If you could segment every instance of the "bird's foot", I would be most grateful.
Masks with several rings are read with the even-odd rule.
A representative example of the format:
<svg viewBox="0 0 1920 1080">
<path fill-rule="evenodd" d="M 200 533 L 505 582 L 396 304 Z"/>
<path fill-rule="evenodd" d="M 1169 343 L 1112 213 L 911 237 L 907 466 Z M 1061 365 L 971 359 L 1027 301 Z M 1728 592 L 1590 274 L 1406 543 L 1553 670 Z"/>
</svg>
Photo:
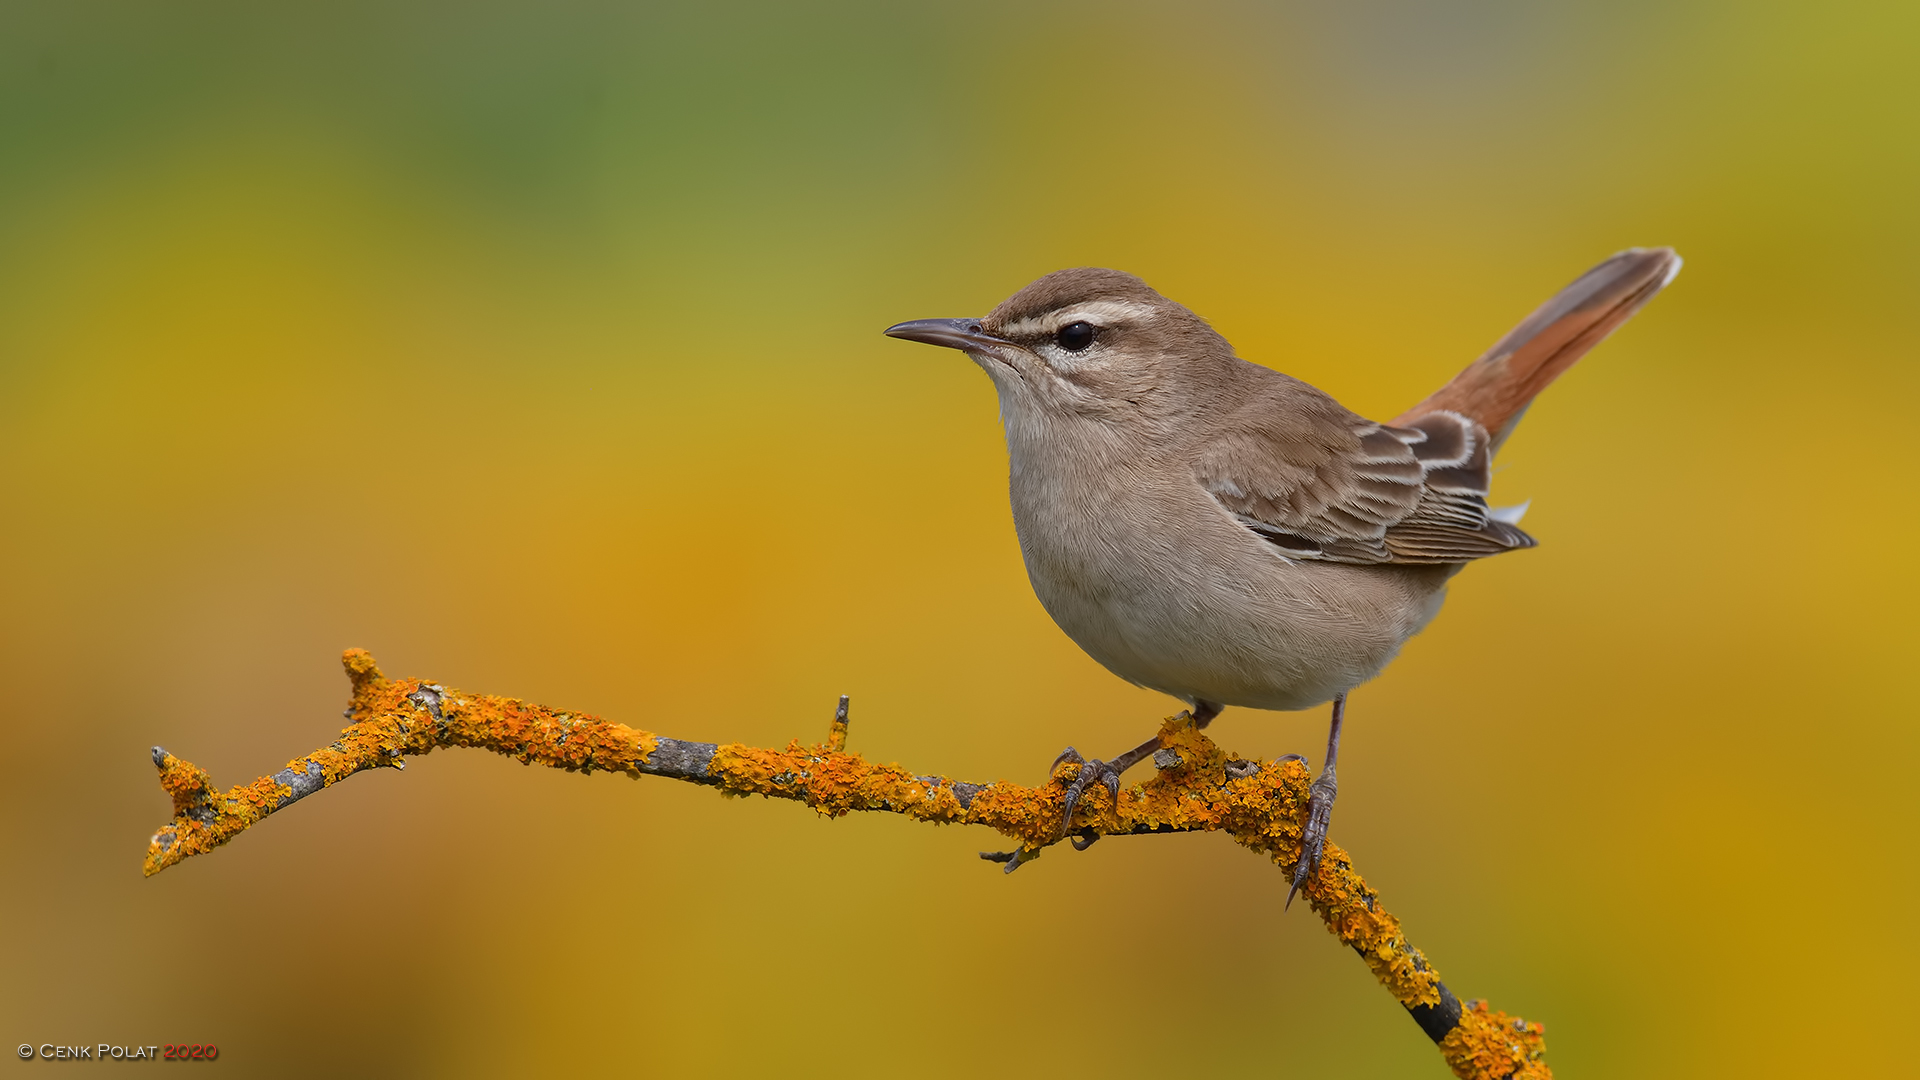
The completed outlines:
<svg viewBox="0 0 1920 1080">
<path fill-rule="evenodd" d="M 1097 784 L 1105 787 L 1117 808 L 1121 770 L 1116 763 L 1084 758 L 1072 747 L 1067 747 L 1048 769 L 1050 773 L 1063 762 L 1071 762 L 1079 766 L 1077 774 L 1066 789 L 1063 813 L 1058 834 L 1064 836 L 1072 831 L 1073 816 L 1079 802 L 1086 792 Z M 1098 839 L 1098 834 L 1090 833 L 1070 837 L 1075 850 L 1084 850 Z"/>
<path fill-rule="evenodd" d="M 1302 850 L 1293 875 L 1285 906 L 1290 907 L 1291 901 L 1309 879 L 1317 873 L 1323 854 L 1332 808 L 1337 792 L 1337 781 L 1333 768 L 1327 768 L 1311 787 L 1307 818 L 1302 834 Z"/>
</svg>

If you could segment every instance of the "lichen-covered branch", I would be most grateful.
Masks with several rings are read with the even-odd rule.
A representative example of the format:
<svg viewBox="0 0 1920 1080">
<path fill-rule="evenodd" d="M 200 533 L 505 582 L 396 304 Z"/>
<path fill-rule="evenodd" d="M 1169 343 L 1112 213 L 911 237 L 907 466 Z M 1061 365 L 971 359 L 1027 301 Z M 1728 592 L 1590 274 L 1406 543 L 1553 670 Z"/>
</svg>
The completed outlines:
<svg viewBox="0 0 1920 1080">
<path fill-rule="evenodd" d="M 495 696 L 468 694 L 418 679 L 387 679 L 365 651 L 355 649 L 342 658 L 352 685 L 348 726 L 331 745 L 290 762 L 284 770 L 220 793 L 205 771 L 156 747 L 152 756 L 174 805 L 174 819 L 152 836 L 144 866 L 149 876 L 194 855 L 209 852 L 277 810 L 368 768 L 404 768 L 404 758 L 451 746 L 475 747 L 570 771 L 659 775 L 715 787 L 723 793 L 798 800 L 827 816 L 880 810 L 935 823 L 984 825 L 1015 842 L 1015 852 L 988 856 L 1015 868 L 1058 841 L 1065 782 L 1074 774 L 1069 763 L 1043 787 L 967 783 L 873 763 L 846 751 L 847 701 L 842 698 L 824 744 L 776 750 L 671 739 L 587 715 Z M 1181 714 L 1162 725 L 1156 775 L 1112 800 L 1096 785 L 1075 815 L 1076 832 L 1085 837 L 1183 831 L 1218 831 L 1273 860 L 1290 875 L 1297 860 L 1311 777 L 1298 759 L 1261 763 L 1225 754 Z M 1359 953 L 1376 977 L 1438 1046 L 1457 1077 L 1546 1079 L 1542 1026 L 1454 998 L 1337 845 L 1328 842 L 1320 870 L 1302 892 L 1329 930 Z"/>
</svg>

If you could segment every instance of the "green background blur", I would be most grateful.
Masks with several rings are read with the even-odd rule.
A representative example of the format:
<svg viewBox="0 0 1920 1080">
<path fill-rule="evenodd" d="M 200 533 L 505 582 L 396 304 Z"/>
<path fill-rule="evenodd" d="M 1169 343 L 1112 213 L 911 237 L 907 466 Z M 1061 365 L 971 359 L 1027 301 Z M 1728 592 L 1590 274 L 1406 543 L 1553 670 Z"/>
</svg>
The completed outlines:
<svg viewBox="0 0 1920 1080">
<path fill-rule="evenodd" d="M 1424 395 L 1585 267 L 1625 245 L 1674 244 L 1689 262 L 1674 286 L 1545 397 L 1503 456 L 1498 497 L 1528 500 L 1539 549 L 1470 568 L 1441 619 L 1353 702 L 1334 832 L 1456 991 L 1548 1025 L 1549 1060 L 1564 1077 L 1877 1075 L 1909 1068 L 1915 901 L 1915 296 L 1920 274 L 1920 7 L 1727 3 L 696 5 L 550 3 L 102 4 L 0 5 L 0 808 L 5 814 L 0 1044 L 217 1042 L 226 1075 L 523 1075 L 542 1070 L 688 1075 L 1444 1076 L 1431 1044 L 1307 911 L 1281 912 L 1282 875 L 1218 836 L 1118 840 L 1003 876 L 973 856 L 997 837 L 877 816 L 839 820 L 661 781 L 564 774 L 464 751 L 357 778 L 152 881 L 139 876 L 145 840 L 170 814 L 147 754 L 155 742 L 239 784 L 331 740 L 346 696 L 339 651 L 367 646 L 388 671 L 583 710 L 684 738 L 773 744 L 822 738 L 837 693 L 853 694 L 853 749 L 923 771 L 1034 783 L 1064 744 L 1111 755 L 1175 707 L 1100 670 L 1051 624 L 1026 585 L 1006 506 L 1004 450 L 989 382 L 961 356 L 880 336 L 902 318 L 978 315 L 1039 273 L 1080 263 L 1125 267 L 1209 317 L 1241 350 L 1383 418 Z M 1213 731 L 1241 753 L 1321 752 L 1325 715 L 1230 711 Z"/>
</svg>

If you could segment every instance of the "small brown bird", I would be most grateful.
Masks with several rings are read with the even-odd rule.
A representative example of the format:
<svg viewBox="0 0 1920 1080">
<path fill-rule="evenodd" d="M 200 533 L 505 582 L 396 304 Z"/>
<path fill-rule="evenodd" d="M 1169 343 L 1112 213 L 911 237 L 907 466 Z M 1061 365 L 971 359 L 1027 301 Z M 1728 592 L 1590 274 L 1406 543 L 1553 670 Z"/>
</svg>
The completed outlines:
<svg viewBox="0 0 1920 1080">
<path fill-rule="evenodd" d="M 887 335 L 962 350 L 988 373 L 997 389 L 1009 451 L 1012 512 L 1032 586 L 1052 618 L 1085 652 L 1121 678 L 1184 700 L 1201 728 L 1229 705 L 1288 711 L 1333 702 L 1327 756 L 1312 790 L 1304 844 L 1288 900 L 1318 867 L 1337 786 L 1335 767 L 1347 694 L 1379 672 L 1438 611 L 1449 579 L 1471 560 L 1536 544 L 1516 526 L 1520 511 L 1489 508 L 1490 462 L 1536 394 L 1670 282 L 1682 264 L 1672 249 L 1653 248 L 1617 253 L 1562 290 L 1441 389 L 1387 424 L 1368 421 L 1305 382 L 1243 360 L 1203 319 L 1124 272 L 1090 268 L 1060 270 L 1030 284 L 981 319 L 929 319 L 896 324 Z M 1070 747 L 1060 758 L 1081 765 L 1068 791 L 1062 829 L 1070 832 L 1076 802 L 1096 782 L 1117 796 L 1120 773 L 1159 748 L 1157 737 L 1109 761 L 1084 760 Z"/>
</svg>

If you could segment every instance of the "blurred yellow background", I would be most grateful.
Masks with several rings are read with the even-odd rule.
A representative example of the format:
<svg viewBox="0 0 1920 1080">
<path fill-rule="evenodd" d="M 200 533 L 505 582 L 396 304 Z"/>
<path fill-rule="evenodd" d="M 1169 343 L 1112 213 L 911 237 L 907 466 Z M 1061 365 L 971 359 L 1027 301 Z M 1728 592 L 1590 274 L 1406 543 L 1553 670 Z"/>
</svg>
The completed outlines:
<svg viewBox="0 0 1920 1080">
<path fill-rule="evenodd" d="M 733 802 L 672 782 L 556 773 L 475 752 L 443 752 L 317 795 L 210 855 L 143 881 L 145 839 L 170 813 L 147 753 L 155 742 L 239 784 L 331 740 L 346 696 L 339 651 L 366 646 L 389 672 L 572 707 L 684 738 L 776 745 L 823 737 L 836 694 L 853 694 L 852 749 L 928 772 L 1035 783 L 1062 745 L 1114 754 L 1176 706 L 1101 671 L 1053 626 L 1026 585 L 1005 499 L 1005 457 L 989 382 L 961 356 L 882 338 L 902 318 L 977 315 L 1041 272 L 1083 263 L 1127 268 L 1211 319 L 1241 350 L 1383 418 L 1428 392 L 1584 268 L 1625 245 L 1674 244 L 1689 262 L 1673 287 L 1545 396 L 1503 455 L 1498 498 L 1528 500 L 1540 549 L 1471 567 L 1438 622 L 1352 704 L 1333 831 L 1458 993 L 1547 1024 L 1549 1061 L 1563 1077 L 1883 1075 L 1905 1070 L 1915 944 L 1915 291 L 1920 288 L 1920 9 L 1910 4 L 786 4 L 32 3 L 0 7 L 0 781 L 6 828 L 0 1044 L 217 1042 L 227 1075 L 517 1076 L 545 1070 L 699 1076 L 1445 1075 L 1434 1048 L 1261 860 L 1214 836 L 1145 838 L 1050 856 L 1008 878 L 973 856 L 997 837 L 877 816 L 828 822 L 791 803 Z M 1321 753 L 1325 715 L 1229 711 L 1212 732 L 1244 754 Z"/>
</svg>

